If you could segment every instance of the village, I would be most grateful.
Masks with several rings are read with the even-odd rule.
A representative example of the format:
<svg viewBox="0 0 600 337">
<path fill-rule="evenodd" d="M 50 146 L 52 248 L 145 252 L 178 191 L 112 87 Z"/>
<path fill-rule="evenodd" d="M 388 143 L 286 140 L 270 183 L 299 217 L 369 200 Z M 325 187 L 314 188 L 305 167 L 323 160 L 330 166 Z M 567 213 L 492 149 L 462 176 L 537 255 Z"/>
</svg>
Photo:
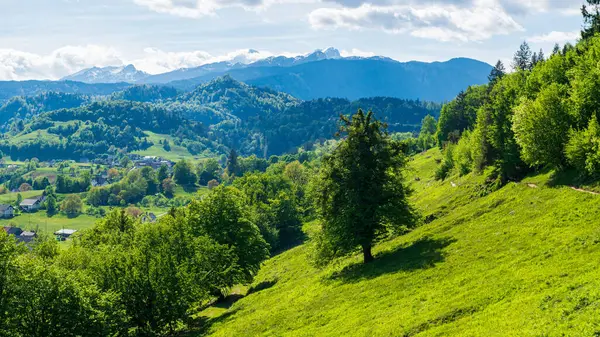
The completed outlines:
<svg viewBox="0 0 600 337">
<path fill-rule="evenodd" d="M 82 176 L 86 172 L 90 172 L 89 188 L 103 187 L 116 182 L 128 172 L 146 167 L 157 170 L 165 166 L 171 174 L 175 163 L 156 156 L 142 156 L 135 154 L 129 154 L 118 159 L 114 156 L 107 156 L 89 161 L 84 158 L 77 162 L 72 161 L 54 160 L 46 162 L 38 162 L 34 160 L 24 162 L 4 161 L 0 162 L 0 170 L 6 175 L 23 173 L 24 178 L 28 176 L 31 180 L 42 179 L 46 182 L 41 186 L 35 186 L 35 181 L 30 184 L 25 183 L 7 190 L 0 200 L 0 218 L 4 232 L 15 237 L 17 241 L 27 244 L 34 240 L 40 232 L 40 227 L 45 228 L 41 213 L 46 207 L 46 191 L 42 190 L 48 185 L 56 185 L 58 176 L 62 175 L 74 178 Z M 60 228 L 45 234 L 52 234 L 57 241 L 65 241 L 78 231 L 78 229 Z M 133 212 L 139 217 L 141 222 L 154 222 L 158 219 L 154 212 L 148 210 L 143 212 Z M 80 217 L 81 222 L 73 227 L 85 227 L 94 222 L 94 218 L 103 216 L 104 210 L 94 217 L 84 216 Z M 25 217 L 30 220 L 16 221 L 9 221 L 21 217 Z M 76 219 L 71 219 L 70 223 L 77 223 Z M 12 199 L 16 195 L 16 202 Z M 21 195 L 26 196 L 21 199 Z"/>
</svg>

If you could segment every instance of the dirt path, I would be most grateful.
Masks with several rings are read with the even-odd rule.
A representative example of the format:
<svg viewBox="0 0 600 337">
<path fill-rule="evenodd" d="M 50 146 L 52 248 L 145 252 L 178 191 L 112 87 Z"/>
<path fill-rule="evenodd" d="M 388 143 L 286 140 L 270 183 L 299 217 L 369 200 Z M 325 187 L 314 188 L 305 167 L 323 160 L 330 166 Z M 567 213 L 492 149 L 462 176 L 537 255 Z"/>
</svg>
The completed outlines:
<svg viewBox="0 0 600 337">
<path fill-rule="evenodd" d="M 600 193 L 595 192 L 578 188 L 574 186 L 571 186 L 572 189 L 579 192 L 592 194 L 595 195 L 599 195 Z"/>
<path fill-rule="evenodd" d="M 600 195 L 600 193 L 583 189 L 582 188 L 578 188 L 574 186 L 571 186 L 569 187 L 575 191 L 596 195 Z M 527 186 L 531 188 L 537 188 L 539 187 L 535 184 L 531 183 L 527 183 Z"/>
</svg>

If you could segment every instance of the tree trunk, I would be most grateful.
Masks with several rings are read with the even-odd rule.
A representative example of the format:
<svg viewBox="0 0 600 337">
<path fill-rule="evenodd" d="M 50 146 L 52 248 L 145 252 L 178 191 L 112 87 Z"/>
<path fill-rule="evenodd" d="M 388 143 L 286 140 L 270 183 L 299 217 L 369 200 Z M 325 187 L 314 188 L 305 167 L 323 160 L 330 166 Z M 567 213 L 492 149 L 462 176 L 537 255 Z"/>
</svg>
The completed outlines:
<svg viewBox="0 0 600 337">
<path fill-rule="evenodd" d="M 371 245 L 364 245 L 362 246 L 363 250 L 364 262 L 365 264 L 373 261 L 374 259 L 371 249 L 372 248 Z"/>
</svg>

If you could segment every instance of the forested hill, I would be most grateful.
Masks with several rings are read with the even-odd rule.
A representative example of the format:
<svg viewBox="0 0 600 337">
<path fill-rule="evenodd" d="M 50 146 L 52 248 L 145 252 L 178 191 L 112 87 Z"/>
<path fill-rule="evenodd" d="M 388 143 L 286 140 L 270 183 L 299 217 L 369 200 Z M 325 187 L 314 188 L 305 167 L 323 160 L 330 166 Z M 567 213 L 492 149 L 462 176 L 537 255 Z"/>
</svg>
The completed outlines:
<svg viewBox="0 0 600 337">
<path fill-rule="evenodd" d="M 194 91 L 181 93 L 170 87 L 144 85 L 129 87 L 122 91 L 102 96 L 51 92 L 29 97 L 13 97 L 0 108 L 0 128 L 4 133 L 0 142 L 0 151 L 15 159 L 37 158 L 42 159 L 75 159 L 105 156 L 121 151 L 141 151 L 148 154 L 169 156 L 172 150 L 181 155 L 208 157 L 223 155 L 233 148 L 243 155 L 271 156 L 295 151 L 300 147 L 310 148 L 315 142 L 333 138 L 339 114 L 352 114 L 359 108 L 376 111 L 378 117 L 388 123 L 392 132 L 416 132 L 420 127 L 421 120 L 427 115 L 439 116 L 440 104 L 386 97 L 376 97 L 350 101 L 346 99 L 332 98 L 303 101 L 288 94 L 239 82 L 228 75 L 198 86 Z"/>
</svg>

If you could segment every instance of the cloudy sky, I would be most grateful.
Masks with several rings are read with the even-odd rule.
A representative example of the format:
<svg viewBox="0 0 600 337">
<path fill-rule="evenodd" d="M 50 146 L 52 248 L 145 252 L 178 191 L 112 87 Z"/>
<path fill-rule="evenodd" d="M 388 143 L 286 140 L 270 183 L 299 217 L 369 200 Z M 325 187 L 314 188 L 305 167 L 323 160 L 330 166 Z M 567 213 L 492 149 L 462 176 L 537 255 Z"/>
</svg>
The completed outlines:
<svg viewBox="0 0 600 337">
<path fill-rule="evenodd" d="M 581 25 L 580 0 L 371 0 L 367 2 L 363 0 L 0 0 L 0 80 L 56 79 L 90 66 L 133 64 L 140 69 L 152 73 L 158 73 L 182 67 L 191 67 L 214 61 L 235 58 L 241 61 L 272 55 L 295 55 L 334 46 L 345 55 L 383 55 L 402 61 L 414 60 L 427 61 L 445 60 L 455 57 L 469 57 L 492 63 L 498 59 L 509 60 L 521 41 L 527 40 L 535 50 L 542 48 L 549 52 L 554 44 L 575 41 Z M 259 54 L 246 55 L 248 49 L 260 50 Z"/>
</svg>

